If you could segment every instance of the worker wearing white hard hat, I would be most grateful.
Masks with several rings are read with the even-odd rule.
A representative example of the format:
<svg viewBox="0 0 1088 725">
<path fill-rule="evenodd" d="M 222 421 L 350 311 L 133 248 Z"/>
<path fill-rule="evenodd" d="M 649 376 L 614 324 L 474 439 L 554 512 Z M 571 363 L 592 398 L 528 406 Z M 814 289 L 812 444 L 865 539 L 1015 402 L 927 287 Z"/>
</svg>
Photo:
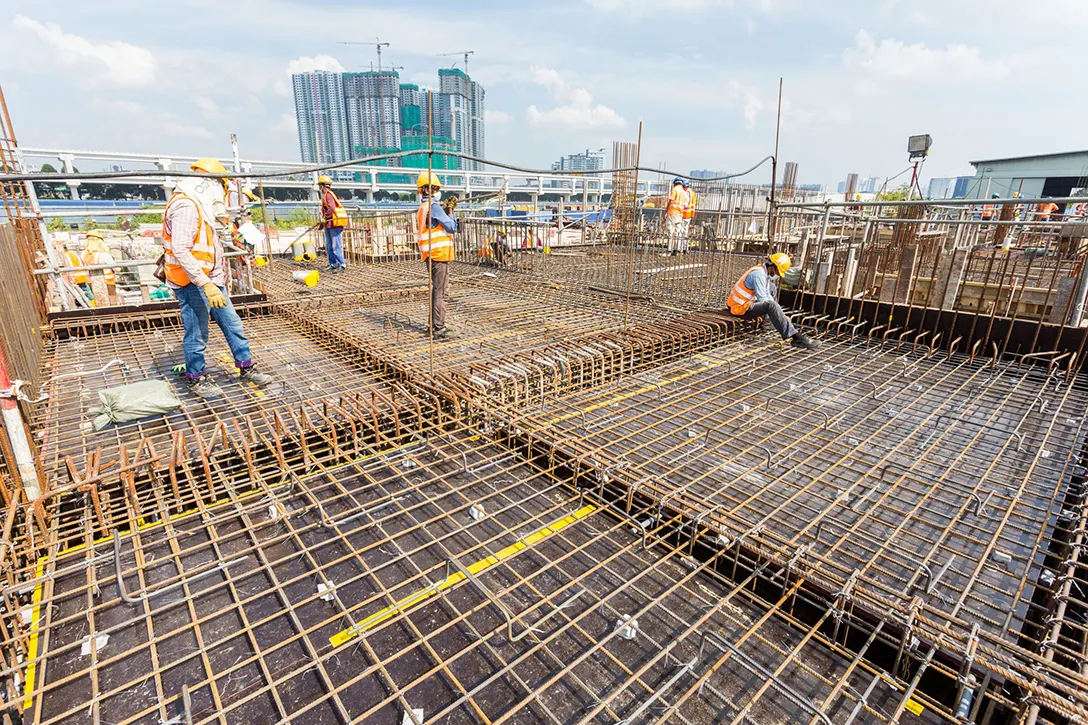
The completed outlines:
<svg viewBox="0 0 1088 725">
<path fill-rule="evenodd" d="M 185 373 L 191 392 L 204 399 L 217 397 L 223 394 L 207 371 L 205 358 L 210 320 L 214 320 L 221 329 L 231 351 L 242 382 L 263 386 L 272 381 L 272 376 L 257 370 L 252 361 L 249 342 L 244 333 L 241 321 L 230 300 L 228 292 L 230 281 L 220 234 L 228 220 L 226 202 L 227 178 L 185 177 L 178 182 L 164 212 L 162 234 L 164 251 L 163 268 L 166 283 L 176 296 L 184 329 L 183 342 Z M 212 158 L 202 158 L 193 163 L 190 169 L 211 174 L 228 174 L 222 163 Z"/>
</svg>

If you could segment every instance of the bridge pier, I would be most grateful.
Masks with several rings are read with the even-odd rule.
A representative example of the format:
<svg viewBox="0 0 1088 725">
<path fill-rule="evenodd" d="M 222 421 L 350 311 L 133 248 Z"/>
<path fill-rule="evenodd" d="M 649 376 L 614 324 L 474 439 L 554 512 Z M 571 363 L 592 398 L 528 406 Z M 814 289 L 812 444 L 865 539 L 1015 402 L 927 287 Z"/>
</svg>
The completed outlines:
<svg viewBox="0 0 1088 725">
<path fill-rule="evenodd" d="M 66 174 L 71 174 L 75 173 L 74 166 L 74 155 L 70 154 L 61 154 L 59 158 Z M 66 182 L 69 187 L 72 200 L 80 200 L 81 198 L 78 188 L 81 183 L 77 180 Z"/>
</svg>

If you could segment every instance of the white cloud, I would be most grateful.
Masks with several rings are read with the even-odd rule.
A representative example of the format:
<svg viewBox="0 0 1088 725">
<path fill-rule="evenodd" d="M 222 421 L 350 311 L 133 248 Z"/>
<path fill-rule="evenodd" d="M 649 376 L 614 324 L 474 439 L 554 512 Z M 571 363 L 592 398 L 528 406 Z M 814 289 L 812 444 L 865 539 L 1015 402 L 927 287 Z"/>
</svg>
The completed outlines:
<svg viewBox="0 0 1088 725">
<path fill-rule="evenodd" d="M 742 106 L 745 123 L 745 127 L 750 130 L 756 127 L 759 113 L 763 110 L 764 104 L 756 90 L 735 80 L 731 80 L 727 86 L 727 94 L 729 98 Z"/>
<path fill-rule="evenodd" d="M 65 68 L 77 68 L 84 72 L 93 73 L 100 80 L 122 86 L 140 87 L 154 83 L 156 76 L 156 60 L 148 49 L 115 40 L 97 44 L 81 36 L 67 33 L 54 23 L 43 24 L 22 15 L 16 15 L 12 23 L 16 29 L 33 33 L 49 47 L 47 57 Z"/>
<path fill-rule="evenodd" d="M 271 126 L 271 130 L 274 132 L 294 135 L 297 134 L 297 120 L 295 114 L 289 111 L 282 114 L 279 121 Z"/>
<path fill-rule="evenodd" d="M 574 87 L 565 81 L 559 72 L 550 68 L 532 68 L 532 81 L 545 87 L 553 98 L 561 104 L 550 110 L 540 111 L 535 104 L 528 107 L 526 113 L 528 121 L 534 125 L 548 125 L 561 126 L 574 129 L 599 128 L 621 128 L 626 126 L 626 120 L 613 109 L 601 104 L 594 105 L 592 95 L 584 87 Z"/>
<path fill-rule="evenodd" d="M 217 103 L 211 99 L 205 96 L 197 96 L 192 99 L 194 104 L 201 112 L 204 118 L 211 120 L 219 116 L 219 107 Z"/>
<path fill-rule="evenodd" d="M 507 112 L 499 111 L 485 110 L 484 115 L 484 120 L 486 124 L 504 124 L 513 121 L 513 116 Z"/>
<path fill-rule="evenodd" d="M 1009 67 L 1001 61 L 986 62 L 977 47 L 960 44 L 951 44 L 943 49 L 930 49 L 923 43 L 907 44 L 901 41 L 888 38 L 877 44 L 872 34 L 862 28 L 856 34 L 854 47 L 845 49 L 842 62 L 849 67 L 861 69 L 879 76 L 907 79 L 938 80 L 996 80 L 1008 73 Z"/>
<path fill-rule="evenodd" d="M 171 137 L 189 139 L 209 139 L 213 137 L 213 133 L 205 127 L 194 124 L 182 119 L 171 113 L 158 108 L 149 107 L 136 102 L 125 100 L 108 101 L 96 98 L 92 103 L 93 108 L 106 112 L 107 117 L 123 118 L 133 133 L 149 135 L 159 139 Z"/>
<path fill-rule="evenodd" d="M 346 70 L 339 61 L 331 56 L 325 54 L 316 56 L 301 56 L 290 61 L 286 67 L 284 76 L 277 81 L 274 87 L 276 93 L 283 96 L 291 95 L 290 77 L 294 74 L 318 70 L 341 73 Z"/>
<path fill-rule="evenodd" d="M 319 55 L 314 57 L 304 56 L 295 59 L 289 62 L 286 71 L 288 75 L 310 71 L 319 70 L 334 72 L 344 72 L 344 68 L 338 60 L 328 55 Z"/>
</svg>

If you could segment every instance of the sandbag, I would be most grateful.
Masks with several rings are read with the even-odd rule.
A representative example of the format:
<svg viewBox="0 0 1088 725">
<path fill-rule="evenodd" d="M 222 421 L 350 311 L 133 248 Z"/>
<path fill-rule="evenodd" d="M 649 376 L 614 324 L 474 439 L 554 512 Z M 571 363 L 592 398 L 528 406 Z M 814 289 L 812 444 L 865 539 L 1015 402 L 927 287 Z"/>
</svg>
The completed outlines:
<svg viewBox="0 0 1088 725">
<path fill-rule="evenodd" d="M 96 430 L 101 430 L 112 423 L 122 423 L 153 415 L 163 414 L 181 408 L 181 402 L 176 398 L 167 382 L 160 380 L 146 380 L 144 381 L 102 390 L 98 393 L 101 405 L 91 408 L 88 412 L 94 416 L 94 426 Z"/>
</svg>

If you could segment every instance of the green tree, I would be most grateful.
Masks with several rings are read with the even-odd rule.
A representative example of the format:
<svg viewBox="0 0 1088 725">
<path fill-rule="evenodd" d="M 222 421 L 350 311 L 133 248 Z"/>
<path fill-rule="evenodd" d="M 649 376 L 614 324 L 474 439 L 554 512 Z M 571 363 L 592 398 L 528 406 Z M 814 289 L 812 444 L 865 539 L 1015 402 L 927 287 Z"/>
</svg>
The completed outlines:
<svg viewBox="0 0 1088 725">
<path fill-rule="evenodd" d="M 893 189 L 887 190 L 876 195 L 875 201 L 899 201 L 908 200 L 910 193 L 910 189 L 906 182 Z"/>
</svg>

